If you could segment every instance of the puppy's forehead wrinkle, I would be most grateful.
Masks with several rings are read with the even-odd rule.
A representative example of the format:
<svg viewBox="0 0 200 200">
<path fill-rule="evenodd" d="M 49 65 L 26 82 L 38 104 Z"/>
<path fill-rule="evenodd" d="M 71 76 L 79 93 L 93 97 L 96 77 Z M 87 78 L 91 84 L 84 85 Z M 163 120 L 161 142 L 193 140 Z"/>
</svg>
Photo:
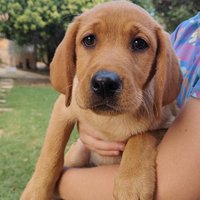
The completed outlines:
<svg viewBox="0 0 200 200">
<path fill-rule="evenodd" d="M 129 2 L 126 3 L 122 2 L 116 2 L 118 3 L 117 5 L 115 1 L 112 6 L 111 5 L 112 3 L 109 2 L 110 6 L 107 6 L 107 3 L 105 3 L 81 15 L 80 14 L 79 20 L 81 20 L 83 24 L 84 23 L 95 23 L 96 20 L 100 19 L 102 20 L 104 24 L 111 24 L 114 26 L 118 25 L 119 26 L 127 26 L 128 21 L 129 22 L 136 22 L 141 25 L 139 26 L 144 26 L 150 29 L 154 29 L 158 28 L 155 26 L 160 26 L 150 15 L 148 12 L 144 12 L 144 10 L 138 6 L 137 5 L 129 4 Z M 121 20 L 116 20 L 116 19 L 120 19 Z"/>
<path fill-rule="evenodd" d="M 116 44 L 120 40 L 129 39 L 127 38 L 133 39 L 139 34 L 143 34 L 138 37 L 142 37 L 142 35 L 150 40 L 152 40 L 150 38 L 154 35 L 159 28 L 155 26 L 147 26 L 142 24 L 142 23 L 131 21 L 126 21 L 123 23 L 118 23 L 115 19 L 111 19 L 105 23 L 105 22 L 106 21 L 97 19 L 90 20 L 92 21 L 82 20 L 74 23 L 78 23 L 80 24 L 79 29 L 80 30 L 82 35 L 85 35 L 87 32 L 95 35 L 98 37 L 99 34 L 103 34 L 108 38 L 113 38 Z M 121 39 L 119 38 L 121 35 Z"/>
</svg>

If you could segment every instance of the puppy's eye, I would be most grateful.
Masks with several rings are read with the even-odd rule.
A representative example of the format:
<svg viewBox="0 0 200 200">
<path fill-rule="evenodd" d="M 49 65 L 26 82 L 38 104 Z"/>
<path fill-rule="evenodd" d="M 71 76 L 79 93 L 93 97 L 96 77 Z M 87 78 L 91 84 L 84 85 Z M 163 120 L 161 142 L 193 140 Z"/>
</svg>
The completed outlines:
<svg viewBox="0 0 200 200">
<path fill-rule="evenodd" d="M 144 39 L 138 38 L 134 40 L 132 44 L 132 50 L 135 51 L 143 52 L 144 51 L 148 48 L 148 43 L 147 45 L 146 41 L 142 40 Z"/>
<path fill-rule="evenodd" d="M 83 37 L 83 41 L 82 41 L 84 45 L 86 48 L 90 48 L 94 47 L 96 43 L 96 39 L 95 36 L 91 35 L 88 35 L 90 36 L 86 36 L 84 39 Z"/>
</svg>

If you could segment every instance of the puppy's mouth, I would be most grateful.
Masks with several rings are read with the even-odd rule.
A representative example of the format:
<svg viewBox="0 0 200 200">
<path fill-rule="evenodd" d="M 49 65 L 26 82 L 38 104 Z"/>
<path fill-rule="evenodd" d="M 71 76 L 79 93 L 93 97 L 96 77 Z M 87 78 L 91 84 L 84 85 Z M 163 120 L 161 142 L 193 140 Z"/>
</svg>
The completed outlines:
<svg viewBox="0 0 200 200">
<path fill-rule="evenodd" d="M 101 105 L 96 105 L 91 107 L 90 109 L 95 113 L 99 115 L 118 115 L 123 114 L 123 112 L 117 109 L 117 107 L 113 105 L 105 104 L 99 104 Z"/>
</svg>

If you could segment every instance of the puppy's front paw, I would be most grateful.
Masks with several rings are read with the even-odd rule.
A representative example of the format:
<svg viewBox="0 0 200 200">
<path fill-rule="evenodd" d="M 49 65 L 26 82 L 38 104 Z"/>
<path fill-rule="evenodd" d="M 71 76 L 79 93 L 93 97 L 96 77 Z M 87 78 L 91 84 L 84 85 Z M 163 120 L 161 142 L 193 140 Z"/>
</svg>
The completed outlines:
<svg viewBox="0 0 200 200">
<path fill-rule="evenodd" d="M 20 200 L 50 200 L 52 196 L 53 192 L 53 190 L 51 188 L 47 188 L 45 184 L 40 184 L 40 182 L 35 180 L 35 175 L 28 183 L 20 198 Z"/>
<path fill-rule="evenodd" d="M 26 188 L 23 193 L 21 197 L 20 196 L 20 200 L 36 200 L 40 199 L 43 200 L 47 199 L 44 195 L 44 194 L 40 192 L 41 191 L 36 188 L 32 187 L 26 187 Z"/>
<path fill-rule="evenodd" d="M 138 176 L 131 173 L 126 175 L 123 173 L 124 174 L 120 174 L 118 173 L 115 179 L 115 182 L 114 189 L 113 193 L 115 200 L 152 200 L 154 195 L 155 182 L 155 178 L 153 177 Z"/>
</svg>

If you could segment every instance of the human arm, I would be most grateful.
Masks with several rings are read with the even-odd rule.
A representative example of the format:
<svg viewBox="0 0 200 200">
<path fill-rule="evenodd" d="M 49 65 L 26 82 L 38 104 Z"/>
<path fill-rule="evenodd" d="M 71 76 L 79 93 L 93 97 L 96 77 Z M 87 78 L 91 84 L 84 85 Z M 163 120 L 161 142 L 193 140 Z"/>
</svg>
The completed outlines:
<svg viewBox="0 0 200 200">
<path fill-rule="evenodd" d="M 200 132 L 200 125 L 199 121 L 200 117 L 200 100 L 190 97 L 169 129 L 160 145 L 160 146 L 157 158 L 157 183 L 156 200 L 195 200 L 200 199 Z M 86 200 L 95 199 L 100 200 L 104 199 L 109 200 L 113 200 L 112 194 L 114 183 L 114 178 L 118 168 L 117 166 L 104 166 L 102 167 L 84 169 L 74 169 L 66 170 L 61 177 L 58 186 L 58 190 L 62 197 L 66 199 Z"/>
<path fill-rule="evenodd" d="M 110 200 L 114 200 L 114 198 L 112 194 L 113 193 L 114 183 L 114 178 L 119 166 L 117 165 L 113 165 L 109 166 L 104 166 L 89 168 L 78 168 L 64 169 L 62 174 L 58 182 L 57 187 L 57 191 L 62 199 L 77 200 L 104 200 L 102 199 Z"/>
<path fill-rule="evenodd" d="M 171 126 L 161 143 L 160 146 L 157 158 L 157 186 L 156 199 L 161 200 L 195 200 L 200 199 L 200 100 L 192 97 L 190 97 Z"/>
</svg>

